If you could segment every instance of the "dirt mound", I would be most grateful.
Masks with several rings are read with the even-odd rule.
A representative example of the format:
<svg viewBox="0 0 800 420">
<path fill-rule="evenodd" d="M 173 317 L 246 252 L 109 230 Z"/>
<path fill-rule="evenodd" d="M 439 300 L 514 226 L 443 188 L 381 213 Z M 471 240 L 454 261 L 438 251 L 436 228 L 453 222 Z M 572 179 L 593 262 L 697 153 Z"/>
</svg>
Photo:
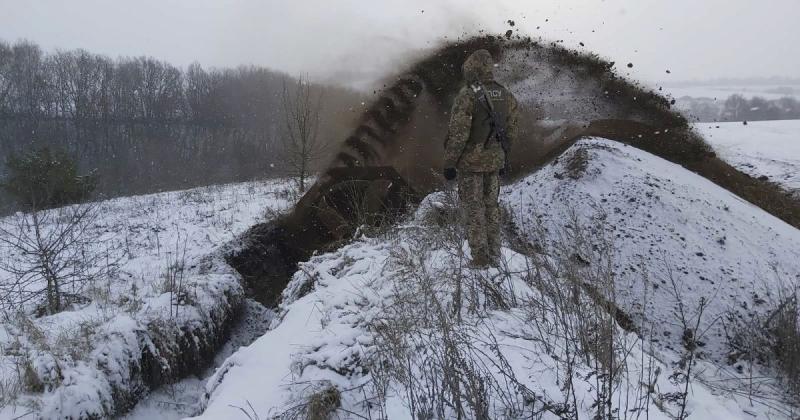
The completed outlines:
<svg viewBox="0 0 800 420">
<path fill-rule="evenodd" d="M 326 249 L 351 237 L 354 230 L 362 225 L 392 224 L 404 211 L 407 203 L 416 201 L 419 197 L 394 168 L 388 167 L 329 168 L 300 200 L 291 213 L 271 222 L 254 226 L 245 233 L 235 250 L 227 256 L 226 261 L 242 275 L 248 286 L 250 295 L 263 304 L 272 307 L 279 303 L 282 292 L 296 270 L 296 262 L 307 259 L 314 251 Z"/>
<path fill-rule="evenodd" d="M 511 156 L 511 178 L 520 177 L 555 158 L 581 137 L 594 136 L 618 140 L 689 168 L 796 227 L 800 227 L 800 203 L 773 185 L 750 177 L 721 161 L 699 135 L 692 131 L 686 119 L 671 109 L 673 101 L 620 76 L 612 63 L 590 54 L 569 50 L 555 43 L 545 44 L 528 39 L 484 36 L 445 45 L 417 62 L 404 73 L 391 79 L 364 113 L 351 135 L 344 140 L 340 151 L 315 186 L 308 191 L 289 216 L 270 225 L 253 228 L 242 252 L 228 260 L 254 284 L 271 283 L 268 301 L 274 303 L 286 279 L 276 283 L 275 276 L 251 267 L 279 261 L 293 265 L 317 249 L 347 236 L 357 225 L 359 216 L 352 206 L 330 206 L 332 191 L 343 190 L 335 185 L 360 180 L 367 182 L 358 194 L 398 185 L 404 186 L 379 196 L 380 208 L 400 211 L 405 204 L 441 186 L 443 147 L 452 100 L 462 85 L 461 65 L 467 56 L 477 49 L 488 49 L 497 60 L 496 78 L 518 96 L 522 111 L 520 136 Z M 369 186 L 377 182 L 385 187 Z"/>
</svg>

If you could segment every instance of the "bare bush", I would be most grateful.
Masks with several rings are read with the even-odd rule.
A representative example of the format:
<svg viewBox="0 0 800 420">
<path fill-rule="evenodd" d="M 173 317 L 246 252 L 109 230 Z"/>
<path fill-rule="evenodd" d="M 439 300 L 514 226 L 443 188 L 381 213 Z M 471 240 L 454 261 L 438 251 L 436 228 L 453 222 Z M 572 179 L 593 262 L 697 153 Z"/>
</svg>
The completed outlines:
<svg viewBox="0 0 800 420">
<path fill-rule="evenodd" d="M 747 384 L 747 395 L 751 400 L 759 400 L 769 404 L 774 401 L 776 395 L 782 395 L 791 403 L 800 405 L 800 306 L 797 302 L 800 298 L 800 286 L 778 276 L 778 270 L 773 268 L 778 286 L 773 295 L 767 297 L 770 310 L 763 314 L 754 311 L 751 318 L 741 318 L 732 311 L 726 318 L 726 330 L 731 350 L 728 356 L 728 362 L 732 365 L 736 364 L 742 377 Z M 753 376 L 758 366 L 776 369 L 785 385 L 784 392 L 776 392 L 774 383 Z"/>
<path fill-rule="evenodd" d="M 666 263 L 664 271 L 669 281 L 674 301 L 674 314 L 683 331 L 681 338 L 684 350 L 682 356 L 678 362 L 677 367 L 668 378 L 683 390 L 664 396 L 665 400 L 674 404 L 680 409 L 676 419 L 685 420 L 690 414 L 687 410 L 689 391 L 693 378 L 693 372 L 697 361 L 702 355 L 701 347 L 704 345 L 703 341 L 705 334 L 717 320 L 713 320 L 702 329 L 701 328 L 709 301 L 705 296 L 701 296 L 696 308 L 687 308 L 683 294 L 683 284 L 677 280 L 670 265 Z"/>
<path fill-rule="evenodd" d="M 165 253 L 165 266 L 162 274 L 159 293 L 169 293 L 170 301 L 170 316 L 177 317 L 180 307 L 186 305 L 191 304 L 191 297 L 185 280 L 186 262 L 186 253 L 188 237 L 182 236 L 180 231 L 176 231 L 176 236 L 174 249 Z"/>
<path fill-rule="evenodd" d="M 16 402 L 19 394 L 22 390 L 19 381 L 15 378 L 5 374 L 0 377 L 0 410 L 7 406 Z"/>
<path fill-rule="evenodd" d="M 613 419 L 646 417 L 655 395 L 654 384 L 660 372 L 656 370 L 653 357 L 642 352 L 638 361 L 631 358 L 635 348 L 643 345 L 642 338 L 648 331 L 641 331 L 617 304 L 613 264 L 616 249 L 612 239 L 606 235 L 605 216 L 599 209 L 585 223 L 575 210 L 569 211 L 565 226 L 559 230 L 548 230 L 542 225 L 526 226 L 528 236 L 534 239 L 534 244 L 527 244 L 524 239 L 512 237 L 510 242 L 527 255 L 528 272 L 526 279 L 542 295 L 526 300 L 522 305 L 525 310 L 527 324 L 532 326 L 528 338 L 540 344 L 555 362 L 555 371 L 561 375 L 564 418 L 578 418 L 579 396 L 577 382 L 582 381 L 588 384 L 593 394 L 591 404 L 597 419 Z M 513 225 L 510 232 L 513 237 L 520 228 Z"/>
<path fill-rule="evenodd" d="M 301 399 L 301 401 L 276 416 L 272 416 L 271 418 L 283 420 L 325 420 L 330 419 L 337 410 L 341 409 L 341 393 L 339 389 L 328 381 L 323 379 L 323 381 L 311 382 L 306 385 L 304 392 L 307 396 Z"/>
<path fill-rule="evenodd" d="M 376 345 L 369 362 L 376 393 L 383 402 L 391 391 L 402 395 L 412 417 L 421 419 L 444 418 L 537 418 L 545 410 L 555 410 L 546 400 L 529 389 L 518 379 L 502 351 L 492 325 L 485 320 L 489 310 L 508 307 L 512 294 L 503 285 L 503 278 L 492 278 L 483 273 L 464 270 L 460 239 L 449 251 L 456 263 L 437 268 L 429 264 L 429 253 L 443 249 L 436 243 L 460 236 L 452 231 L 444 235 L 411 235 L 393 252 L 390 263 L 398 271 L 394 285 L 391 303 L 382 308 L 381 315 L 372 320 L 368 327 L 375 337 Z M 460 316 L 462 305 L 466 315 Z"/>
<path fill-rule="evenodd" d="M 97 215 L 96 204 L 90 203 L 50 210 L 33 211 L 26 213 L 20 213 L 0 221 L 0 252 L 5 252 L 5 257 L 0 260 L 0 269 L 9 275 L 6 280 L 0 283 L 0 303 L 5 311 L 15 312 L 32 303 L 38 306 L 39 315 L 57 313 L 73 304 L 87 301 L 82 295 L 85 286 L 104 274 L 110 264 L 101 264 L 105 255 L 98 251 L 98 238 L 91 228 Z"/>
<path fill-rule="evenodd" d="M 660 374 L 653 359 L 641 352 L 641 360 L 630 360 L 634 347 L 643 345 L 640 336 L 626 332 L 638 332 L 630 317 L 617 306 L 612 264 L 614 249 L 612 240 L 604 236 L 602 214 L 585 226 L 574 213 L 557 241 L 545 240 L 544 231 L 534 247 L 509 231 L 509 242 L 526 255 L 527 267 L 521 271 L 505 260 L 497 270 L 472 270 L 465 267 L 463 233 L 452 220 L 457 214 L 449 211 L 448 192 L 424 201 L 416 217 L 423 223 L 424 234 L 409 234 L 393 253 L 390 264 L 397 272 L 391 302 L 369 326 L 377 340 L 370 368 L 377 393 L 384 400 L 391 391 L 402 394 L 414 418 L 519 418 L 536 418 L 547 412 L 563 418 L 578 418 L 580 405 L 577 381 L 584 381 L 593 391 L 592 405 L 596 418 L 608 419 L 645 417 L 656 394 L 654 383 Z M 531 327 L 517 336 L 535 344 L 540 349 L 528 356 L 534 359 L 550 356 L 549 367 L 559 375 L 563 393 L 562 402 L 536 393 L 519 380 L 501 348 L 501 338 L 488 318 L 495 312 L 517 317 L 520 312 L 525 315 L 518 322 Z M 516 289 L 512 278 L 523 278 L 538 294 L 531 295 Z M 443 258 L 447 264 L 430 263 Z M 432 257 L 430 253 L 446 254 Z"/>
<path fill-rule="evenodd" d="M 784 298 L 770 317 L 767 328 L 774 341 L 772 348 L 787 382 L 791 393 L 794 397 L 796 403 L 800 403 L 800 308 L 798 304 L 798 293 L 796 289 L 793 297 Z"/>
</svg>

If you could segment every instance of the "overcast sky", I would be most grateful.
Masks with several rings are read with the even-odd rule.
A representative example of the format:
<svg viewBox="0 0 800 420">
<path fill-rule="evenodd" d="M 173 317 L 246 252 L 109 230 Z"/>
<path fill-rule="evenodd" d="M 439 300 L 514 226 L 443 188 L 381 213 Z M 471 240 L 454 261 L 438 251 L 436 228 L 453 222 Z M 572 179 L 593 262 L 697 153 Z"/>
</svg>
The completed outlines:
<svg viewBox="0 0 800 420">
<path fill-rule="evenodd" d="M 149 55 L 184 66 L 196 60 L 205 66 L 235 66 L 241 64 L 259 64 L 296 74 L 305 72 L 317 78 L 336 78 L 356 82 L 375 78 L 392 69 L 413 51 L 434 45 L 444 38 L 484 29 L 498 32 L 507 30 L 506 20 L 513 19 L 521 33 L 551 40 L 564 39 L 570 47 L 583 41 L 587 48 L 620 63 L 634 62 L 633 76 L 643 80 L 660 82 L 727 77 L 800 77 L 800 0 L 427 0 L 30 0 L 0 0 L 0 40 L 13 41 L 23 38 L 38 42 L 45 50 L 81 48 L 111 56 Z"/>
</svg>

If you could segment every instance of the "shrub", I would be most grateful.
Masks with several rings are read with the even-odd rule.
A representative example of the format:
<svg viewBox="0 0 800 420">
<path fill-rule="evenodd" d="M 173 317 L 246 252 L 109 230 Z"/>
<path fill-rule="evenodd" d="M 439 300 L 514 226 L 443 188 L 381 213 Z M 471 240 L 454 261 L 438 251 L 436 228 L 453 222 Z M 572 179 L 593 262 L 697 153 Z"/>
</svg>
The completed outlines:
<svg viewBox="0 0 800 420">
<path fill-rule="evenodd" d="M 7 174 L 0 187 L 17 200 L 19 204 L 29 209 L 46 209 L 85 201 L 94 190 L 96 186 L 96 178 L 94 174 L 79 176 L 76 162 L 64 153 L 59 151 L 52 151 L 46 147 L 18 155 L 11 155 L 7 161 Z"/>
<path fill-rule="evenodd" d="M 308 402 L 308 406 L 306 416 L 307 420 L 324 420 L 329 418 L 341 405 L 341 396 L 339 390 L 331 385 L 329 385 L 310 396 Z"/>
<path fill-rule="evenodd" d="M 785 299 L 779 306 L 770 318 L 767 328 L 773 339 L 773 345 L 772 349 L 777 359 L 779 365 L 792 394 L 796 400 L 800 400 L 800 353 L 800 308 L 798 304 L 797 294 Z"/>
<path fill-rule="evenodd" d="M 0 309 L 14 312 L 31 309 L 30 305 L 37 306 L 36 312 L 40 315 L 55 314 L 77 303 L 86 303 L 87 299 L 82 294 L 85 286 L 90 285 L 113 265 L 101 262 L 109 256 L 100 251 L 98 232 L 91 229 L 98 214 L 97 207 L 92 202 L 58 209 L 33 211 L 26 213 L 20 212 L 13 216 L 0 220 L 0 248 L 5 254 L 0 260 L 0 271 L 8 275 L 0 284 Z"/>
<path fill-rule="evenodd" d="M 739 371 L 752 377 L 754 367 L 765 366 L 778 372 L 789 402 L 796 404 L 800 403 L 800 304 L 800 287 L 778 277 L 777 297 L 768 300 L 770 310 L 766 313 L 754 313 L 749 320 L 737 316 L 732 310 L 727 317 L 727 331 L 730 349 L 728 364 L 736 366 Z M 763 392 L 751 385 L 748 394 L 764 399 Z M 745 372 L 745 367 L 749 367 L 749 372 Z"/>
</svg>

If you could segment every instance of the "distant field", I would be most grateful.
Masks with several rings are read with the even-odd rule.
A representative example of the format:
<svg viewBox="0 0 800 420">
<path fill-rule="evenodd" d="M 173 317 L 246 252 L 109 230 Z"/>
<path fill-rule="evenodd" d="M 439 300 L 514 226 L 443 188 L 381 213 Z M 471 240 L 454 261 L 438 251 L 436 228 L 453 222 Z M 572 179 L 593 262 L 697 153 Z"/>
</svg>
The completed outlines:
<svg viewBox="0 0 800 420">
<path fill-rule="evenodd" d="M 694 125 L 723 159 L 745 173 L 756 177 L 765 176 L 790 191 L 800 192 L 800 120 L 785 120 L 783 121 L 764 121 L 750 122 L 746 125 L 739 122 L 717 123 L 698 123 Z"/>
<path fill-rule="evenodd" d="M 679 87 L 663 86 L 663 92 L 671 95 L 677 99 L 687 96 L 694 98 L 707 98 L 723 100 L 735 94 L 739 94 L 749 99 L 757 96 L 766 99 L 778 99 L 784 97 L 792 97 L 796 99 L 800 99 L 800 85 L 785 85 L 778 84 L 774 85 L 733 85 L 683 86 Z"/>
</svg>

